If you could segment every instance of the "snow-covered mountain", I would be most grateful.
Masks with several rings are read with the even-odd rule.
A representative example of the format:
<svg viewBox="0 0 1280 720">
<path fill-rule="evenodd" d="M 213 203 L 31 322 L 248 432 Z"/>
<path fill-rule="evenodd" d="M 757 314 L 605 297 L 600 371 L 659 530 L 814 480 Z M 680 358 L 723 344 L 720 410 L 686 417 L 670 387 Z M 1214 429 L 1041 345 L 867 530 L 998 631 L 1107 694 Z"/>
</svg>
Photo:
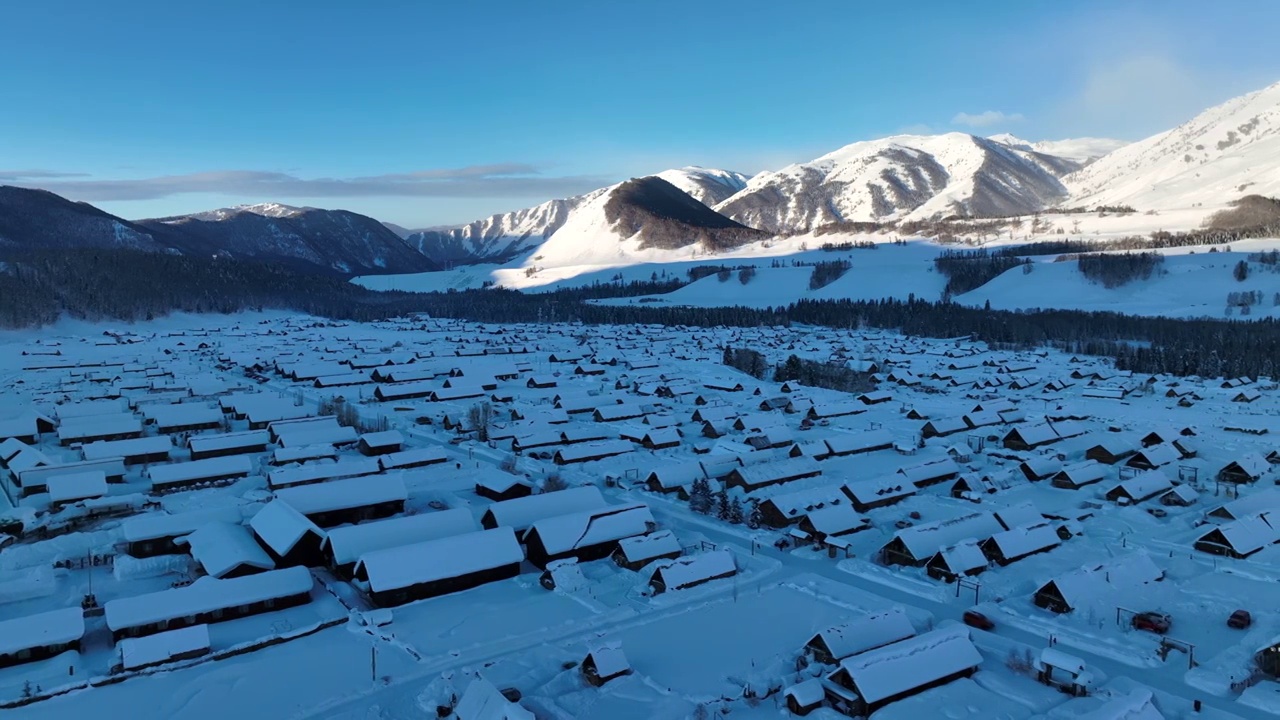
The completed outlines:
<svg viewBox="0 0 1280 720">
<path fill-rule="evenodd" d="M 523 270 L 553 269 L 553 273 L 576 272 L 584 269 L 633 265 L 646 262 L 663 263 L 715 253 L 767 238 L 767 234 L 744 226 L 712 210 L 661 177 L 651 176 L 631 180 L 599 191 L 572 212 L 565 223 L 528 258 L 518 265 Z"/>
<path fill-rule="evenodd" d="M 829 223 L 931 218 L 956 214 L 979 216 L 1009 215 L 1035 211 L 1063 199 L 1067 192 L 1058 177 L 1081 167 L 1079 162 L 1003 144 L 997 141 L 961 133 L 932 136 L 898 136 L 851 144 L 817 159 L 753 177 L 743 189 L 714 208 L 743 224 L 776 233 L 802 232 Z"/>
<path fill-rule="evenodd" d="M 704 168 L 697 166 L 688 166 L 682 168 L 663 171 L 655 175 L 665 180 L 700 202 L 710 207 L 725 200 L 746 187 L 750 177 L 741 173 L 725 170 Z"/>
<path fill-rule="evenodd" d="M 1206 111 L 1184 124 L 1116 151 L 1063 179 L 1071 193 L 1070 204 L 1091 206 L 1126 204 L 1142 210 L 1221 205 L 1247 194 L 1280 195 L 1280 82 L 1259 91 L 1239 97 Z"/>
<path fill-rule="evenodd" d="M 482 261 L 501 262 L 521 255 L 543 243 L 565 224 L 574 210 L 604 193 L 608 188 L 569 198 L 552 200 L 529 208 L 499 214 L 458 227 L 431 229 L 411 234 L 404 241 L 429 259 L 441 265 Z"/>
<path fill-rule="evenodd" d="M 392 231 L 373 218 L 346 211 L 294 207 L 273 203 L 225 208 L 189 215 L 137 221 L 144 228 L 173 236 L 184 251 L 268 260 L 340 274 L 400 273 L 430 270 L 438 267 L 409 246 Z"/>
<path fill-rule="evenodd" d="M 53 249 L 110 248 L 155 251 L 168 251 L 177 244 L 172 232 L 147 228 L 112 215 L 85 203 L 74 202 L 48 191 L 0 185 L 0 247 L 23 249 Z"/>
<path fill-rule="evenodd" d="M 524 255 L 541 246 L 564 226 L 578 209 L 605 195 L 616 185 L 577 196 L 549 201 L 536 206 L 496 215 L 461 226 L 431 229 L 414 233 L 405 238 L 408 244 L 438 264 L 485 262 L 502 262 Z M 747 176 L 735 172 L 690 166 L 661 172 L 657 176 L 707 205 L 723 200 L 746 185 Z"/>
<path fill-rule="evenodd" d="M 989 136 L 990 139 L 1018 149 L 1064 158 L 1086 164 L 1106 155 L 1128 144 L 1126 141 L 1104 138 L 1085 137 L 1060 140 L 1028 141 L 1008 133 Z"/>
</svg>

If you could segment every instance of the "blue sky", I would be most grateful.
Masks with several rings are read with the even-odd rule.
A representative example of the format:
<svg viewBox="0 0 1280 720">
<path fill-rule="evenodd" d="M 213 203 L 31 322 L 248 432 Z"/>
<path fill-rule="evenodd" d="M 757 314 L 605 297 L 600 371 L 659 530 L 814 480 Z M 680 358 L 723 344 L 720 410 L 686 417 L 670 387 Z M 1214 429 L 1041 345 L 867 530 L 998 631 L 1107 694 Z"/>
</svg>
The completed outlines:
<svg viewBox="0 0 1280 720">
<path fill-rule="evenodd" d="M 121 0 L 112 2 L 8 2 L 0 26 L 0 183 L 45 187 L 129 218 L 152 217 L 260 201 L 345 208 L 413 227 L 462 222 L 675 166 L 695 164 L 755 172 L 809 159 L 851 142 L 902 132 L 1010 132 L 1032 140 L 1091 135 L 1137 139 L 1170 127 L 1223 100 L 1280 81 L 1280 54 L 1274 50 L 1280 3 L 1256 2 L 914 2 L 598 1 L 350 2 L 336 0 L 243 2 Z"/>
</svg>

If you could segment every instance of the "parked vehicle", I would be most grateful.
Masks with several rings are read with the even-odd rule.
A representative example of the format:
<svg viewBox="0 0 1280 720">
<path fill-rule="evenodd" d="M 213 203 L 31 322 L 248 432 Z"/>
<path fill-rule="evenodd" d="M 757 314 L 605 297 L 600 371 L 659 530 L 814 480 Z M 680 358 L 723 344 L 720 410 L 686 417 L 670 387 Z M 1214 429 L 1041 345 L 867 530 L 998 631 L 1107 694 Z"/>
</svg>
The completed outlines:
<svg viewBox="0 0 1280 720">
<path fill-rule="evenodd" d="M 982 613 L 975 610 L 967 610 L 962 614 L 962 619 L 965 624 L 983 630 L 993 630 L 995 627 L 995 622 Z"/>
<path fill-rule="evenodd" d="M 1229 616 L 1227 623 L 1228 627 L 1235 629 L 1245 629 L 1251 627 L 1252 621 L 1250 612 L 1242 609 L 1238 609 Z"/>
<path fill-rule="evenodd" d="M 1133 628 L 1163 635 L 1169 631 L 1172 623 L 1172 619 L 1168 614 L 1152 611 L 1136 613 L 1131 622 Z"/>
</svg>

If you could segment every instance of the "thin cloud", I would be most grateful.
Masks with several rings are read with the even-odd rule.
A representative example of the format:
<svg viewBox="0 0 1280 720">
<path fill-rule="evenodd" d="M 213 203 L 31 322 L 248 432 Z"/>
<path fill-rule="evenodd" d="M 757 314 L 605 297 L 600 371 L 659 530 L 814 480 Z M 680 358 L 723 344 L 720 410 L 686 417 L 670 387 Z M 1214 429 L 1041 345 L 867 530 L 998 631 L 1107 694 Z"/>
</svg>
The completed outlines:
<svg viewBox="0 0 1280 720">
<path fill-rule="evenodd" d="M 0 182 L 9 182 L 16 183 L 26 181 L 69 178 L 88 177 L 87 173 L 61 172 L 33 169 L 25 170 L 0 170 Z"/>
<path fill-rule="evenodd" d="M 558 197 L 583 193 L 608 184 L 610 179 L 593 176 L 544 176 L 536 166 L 517 163 L 497 164 L 345 178 L 303 178 L 291 173 L 248 170 L 223 170 L 135 179 L 84 179 L 87 175 L 76 173 L 15 173 L 10 177 L 0 170 L 0 178 L 15 184 L 37 187 L 79 200 L 94 202 L 151 200 L 186 194 L 213 194 L 258 198 L 348 198 L 393 197 L 483 198 L 494 197 Z"/>
<path fill-rule="evenodd" d="M 988 110 L 980 113 L 974 114 L 962 112 L 956 114 L 950 121 L 954 124 L 977 128 L 984 128 L 1009 123 L 1022 121 L 1025 117 L 1020 113 L 1012 113 L 1008 114 L 995 110 Z"/>
</svg>

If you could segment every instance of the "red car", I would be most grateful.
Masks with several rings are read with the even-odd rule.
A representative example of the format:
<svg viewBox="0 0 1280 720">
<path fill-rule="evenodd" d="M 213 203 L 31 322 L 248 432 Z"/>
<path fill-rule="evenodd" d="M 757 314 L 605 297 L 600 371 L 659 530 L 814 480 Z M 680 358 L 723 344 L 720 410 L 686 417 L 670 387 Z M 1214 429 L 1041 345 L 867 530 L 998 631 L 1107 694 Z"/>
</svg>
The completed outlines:
<svg viewBox="0 0 1280 720">
<path fill-rule="evenodd" d="M 995 629 L 995 623 L 989 618 L 982 613 L 975 610 L 968 610 L 963 613 L 962 620 L 966 625 L 980 629 L 989 631 Z"/>
<path fill-rule="evenodd" d="M 1245 629 L 1250 627 L 1252 623 L 1251 614 L 1246 610 L 1241 609 L 1233 612 L 1229 617 L 1227 623 L 1228 627 L 1235 629 Z"/>
<path fill-rule="evenodd" d="M 1135 614 L 1132 620 L 1132 627 L 1139 630 L 1147 631 L 1162 635 L 1167 633 L 1171 627 L 1172 621 L 1171 616 L 1158 612 L 1150 611 Z"/>
</svg>

